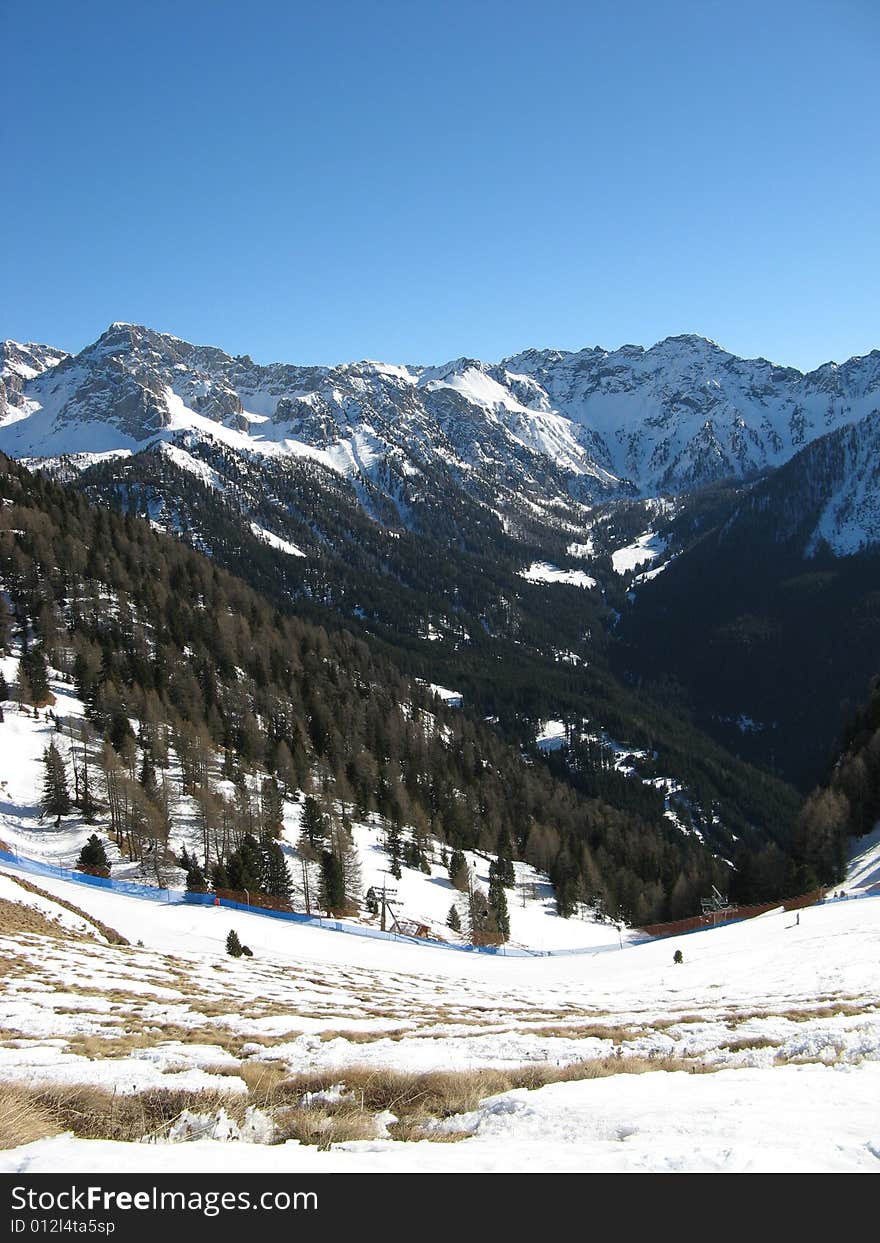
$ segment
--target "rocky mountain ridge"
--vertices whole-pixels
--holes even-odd
[[[137,325],[115,323],[93,344],[74,356],[42,346],[4,343],[0,355],[0,449],[19,458],[137,451],[180,434],[221,443],[232,451],[259,457],[307,458],[356,482],[368,482],[397,503],[404,484],[438,465],[454,484],[504,516],[526,508],[550,524],[561,507],[635,495],[679,494],[725,478],[744,478],[782,465],[815,440],[880,412],[880,351],[805,373],[760,359],[741,360],[705,338],[688,335],[668,338],[647,349],[629,344],[613,352],[594,347],[575,352],[530,349],[494,364],[464,357],[436,367],[360,362],[335,366],[259,365],[246,355],[233,356]],[[858,537],[848,530],[846,546]],[[846,495],[836,502],[847,511]]]

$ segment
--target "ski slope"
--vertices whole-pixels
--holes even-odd
[[[323,1153],[293,1142],[266,1146],[199,1140],[185,1145],[121,1145],[56,1136],[0,1155],[0,1172],[55,1170],[500,1170],[876,1170],[880,1144],[880,1026],[879,901],[867,896],[833,900],[795,914],[781,912],[672,940],[597,949],[590,955],[556,958],[482,958],[357,939],[223,909],[145,903],[59,880],[40,885],[118,930],[133,943],[128,947],[50,938],[0,936],[3,959],[28,963],[28,974],[5,982],[4,1023],[9,1038],[0,1045],[0,1082],[96,1083],[125,1093],[158,1086],[246,1091],[237,1067],[263,1062],[295,1072],[326,1070],[343,1083],[349,1067],[413,1071],[562,1066],[609,1056],[665,1066],[669,1058],[687,1059],[704,1074],[658,1069],[503,1093],[465,1115],[435,1123],[471,1136],[455,1144],[410,1143],[383,1137],[349,1142]],[[231,925],[254,952],[253,960],[230,960],[223,951]],[[5,867],[7,888],[16,872]]]
[[[220,1115],[206,1118],[211,1138],[127,1144],[57,1134],[0,1153],[0,1172],[149,1171],[645,1171],[877,1171],[880,1158],[880,900],[880,829],[856,844],[844,894],[796,914],[776,910],[756,919],[657,942],[639,941],[600,919],[558,919],[546,881],[521,864],[510,900],[513,936],[535,947],[569,937],[580,953],[555,957],[466,955],[414,943],[369,940],[223,908],[149,902],[59,879],[37,878],[40,894],[24,886],[35,880],[12,865],[0,865],[0,1085],[84,1085],[123,1095],[164,1088],[246,1102],[254,1073],[328,1076],[343,1094],[347,1076],[432,1072],[576,1074],[574,1080],[487,1094],[474,1108],[429,1120],[420,1139],[393,1138],[385,1115],[375,1115],[371,1138],[340,1141],[327,1151],[293,1140],[270,1144],[273,1123],[263,1118],[236,1133]],[[72,818],[59,829],[40,820],[37,798],[42,750],[52,736],[63,751],[68,743],[44,715],[24,714],[8,702],[0,734],[0,838],[21,851],[69,865],[89,829]],[[400,910],[453,940],[444,918],[456,893],[436,855],[427,873],[404,868],[397,886]],[[372,818],[353,826],[364,888],[389,880],[382,824]],[[83,707],[55,676],[56,712],[77,717]],[[252,959],[231,959],[224,950],[232,927],[253,952]],[[297,839],[301,803],[286,807],[285,848]],[[487,886],[489,856],[471,853],[467,864]],[[116,854],[114,874],[134,879],[138,869]],[[181,801],[176,831],[186,836],[187,808]],[[458,1143],[431,1140],[451,1130]],[[113,929],[129,944],[111,943]]]

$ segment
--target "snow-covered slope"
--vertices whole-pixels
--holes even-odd
[[[828,363],[808,374],[760,360],[740,360],[708,340],[693,335],[665,339],[649,349],[628,345],[613,353],[598,349],[570,353],[527,351],[501,365],[529,375],[538,385],[552,407],[589,430],[598,461],[617,476],[634,480],[644,492],[678,491],[727,476],[742,476],[759,469],[780,464],[813,439],[880,409],[880,350],[842,364]]]
[[[56,671],[51,671],[51,687],[55,702],[50,712],[18,708],[11,699],[2,704],[5,718],[0,723],[0,848],[9,848],[26,859],[72,869],[87,838],[96,831],[104,843],[114,879],[155,886],[158,880],[182,889],[185,875],[171,861],[158,866],[151,855],[144,863],[126,858],[108,833],[108,816],[100,811],[96,823],[86,823],[76,809],[57,826],[41,814],[39,802],[43,785],[45,749],[53,742],[71,771],[70,751],[85,716],[84,705]],[[403,866],[400,880],[390,879],[386,824],[375,814],[351,825],[360,873],[362,895],[371,887],[378,892],[384,885],[397,891],[392,914],[407,931],[422,928],[431,939],[466,945],[466,939],[445,926],[451,905],[459,906],[464,927],[467,919],[463,894],[452,885],[437,842],[428,842],[428,871]],[[507,891],[512,948],[541,951],[602,946],[618,940],[618,927],[582,906],[579,916],[564,920],[557,914],[554,890],[546,875],[523,862],[515,863],[516,885]],[[172,798],[169,846],[178,855],[184,847],[195,856],[204,850],[196,800],[183,792],[180,767],[173,755],[170,772]],[[302,796],[285,802],[283,846],[295,888],[302,870],[296,847],[301,832]],[[465,856],[474,883],[488,893],[491,854],[466,851]],[[15,656],[0,657],[0,671],[10,688],[15,686],[18,661]],[[357,927],[379,927],[379,917],[362,910],[345,922]],[[215,759],[217,787],[231,794],[232,786],[219,778],[220,756]],[[301,895],[295,895],[297,908],[303,910]],[[437,687],[438,694],[455,695]]]
[[[159,1088],[188,1094],[193,1110],[212,1093],[207,1137],[179,1146],[180,1128],[133,1145],[55,1136],[0,1153],[0,1172],[135,1170],[317,1171],[322,1170],[864,1170],[877,1168],[876,1099],[880,1081],[880,968],[875,950],[880,922],[876,833],[855,843],[843,896],[797,912],[785,912],[651,943],[598,919],[558,919],[547,879],[521,864],[509,899],[513,939],[538,949],[578,947],[575,954],[484,957],[406,941],[373,940],[227,908],[149,901],[0,864],[0,953],[7,968],[0,980],[5,1035],[0,1052],[0,1085],[90,1085],[110,1100]],[[351,1085],[377,1082],[384,1073],[427,1075],[467,1076],[483,1070],[541,1088],[489,1089],[470,1106],[422,1121],[418,1138],[389,1132],[394,1110],[365,1119],[367,1138],[343,1139],[327,1151],[278,1137],[266,1112],[233,1127],[217,1107],[257,1110],[261,1083],[302,1079],[302,1109],[322,1100],[345,1103]],[[70,863],[86,833],[103,829],[70,816],[59,830],[39,817],[40,756],[50,739],[66,754],[69,733],[6,700],[0,731],[0,839],[25,853]],[[391,880],[380,821],[369,819],[353,825],[364,887],[395,886],[394,914],[447,934],[444,915],[457,895],[440,860]],[[56,715],[80,720],[83,706],[55,671],[50,677]],[[173,844],[199,842],[185,798],[173,807]],[[286,804],[285,849],[292,855],[302,804]],[[232,927],[254,957],[232,961],[224,951]],[[486,886],[489,857],[468,853],[467,865]],[[134,877],[136,870],[113,849],[114,875]],[[1,671],[12,682],[15,660],[7,656]],[[16,923],[9,909],[33,912]],[[451,1132],[459,1143],[431,1143]]]
[[[235,357],[139,326],[116,324],[76,357],[5,343],[5,369],[15,395],[0,431],[0,449],[18,458],[138,448],[182,430],[219,439],[235,452],[312,457],[346,476],[383,476],[410,476],[431,463],[452,471],[459,483],[487,496],[509,492],[546,501],[573,495],[587,500],[639,489],[646,496],[690,488],[728,475],[740,476],[787,460],[810,441],[880,410],[880,351],[804,374],[762,360],[741,360],[701,337],[671,337],[650,348],[588,349],[575,353],[530,350],[494,365],[465,357],[435,368],[364,362],[331,367],[256,364],[247,355]]]
[[[33,380],[47,370],[56,366],[67,357],[66,352],[35,343],[21,344],[8,340],[0,342],[0,428],[28,416],[33,408],[24,394],[25,383]]]
[[[321,1074],[336,1096],[386,1070],[414,1074],[524,1071],[545,1087],[504,1091],[423,1129],[468,1136],[451,1145],[392,1138],[377,1119],[373,1138],[336,1142],[327,1153],[292,1141],[271,1146],[220,1142],[112,1144],[60,1136],[0,1154],[2,1172],[133,1170],[325,1171],[339,1170],[876,1170],[880,984],[876,945],[880,907],[877,898],[833,900],[796,914],[775,912],[750,921],[653,943],[607,947],[590,955],[552,959],[477,958],[401,944],[389,946],[236,912],[233,924],[255,957],[233,962],[223,953],[230,913],[209,908],[146,904],[114,894],[46,880],[47,890],[77,904],[130,939],[129,947],[0,934],[4,959],[17,969],[4,977],[4,1024],[17,1034],[0,1049],[0,1081],[86,1083],[124,1094],[159,1087],[220,1092],[233,1102],[274,1068],[289,1077]]]

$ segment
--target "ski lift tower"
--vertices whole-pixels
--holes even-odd
[[[713,884],[711,897],[701,899],[701,907],[703,916],[712,916],[712,926],[716,926],[720,918],[736,909],[729,901],[728,896],[722,894]]]
[[[391,917],[392,923],[391,932],[398,931],[398,921],[391,903],[397,901],[397,889],[387,888],[387,882],[383,879],[382,889],[375,894],[380,904],[381,917],[380,922],[381,931],[386,931],[386,911]]]

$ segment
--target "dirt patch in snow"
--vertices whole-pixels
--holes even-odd
[[[46,915],[24,904],[0,898],[0,926],[4,933],[11,934],[25,933],[65,938],[71,935],[70,930],[57,923]]]
[[[126,946],[130,944],[128,940],[115,930],[73,904],[46,891],[18,876],[7,874],[8,879],[13,881],[25,891],[44,898],[63,908],[79,917],[98,931],[111,943]]]

